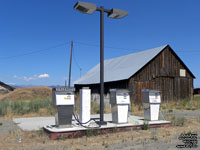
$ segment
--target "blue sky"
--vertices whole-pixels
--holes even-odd
[[[99,63],[99,17],[99,12],[90,15],[79,13],[72,8],[76,2],[75,0],[12,0],[1,0],[0,3],[0,65],[1,69],[0,76],[0,81],[11,84],[24,85],[64,85],[65,78],[68,78],[70,46],[70,41],[74,39],[74,53],[72,69],[72,82],[80,77],[80,66],[82,75],[88,71],[92,67]],[[123,9],[129,12],[128,16],[122,19],[112,19],[105,17],[105,59],[111,58],[167,44],[171,46],[193,73],[196,77],[194,83],[194,87],[200,87],[200,74],[199,69],[200,63],[199,59],[200,53],[200,1],[198,0],[116,0],[85,0],[86,2],[95,3],[99,6],[103,6],[108,9],[115,8]]]

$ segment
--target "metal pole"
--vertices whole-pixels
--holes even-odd
[[[100,15],[100,124],[102,123],[103,125],[104,119],[104,7],[99,7],[101,8]]]
[[[72,55],[73,43],[73,39],[71,42],[71,47],[70,60],[69,73],[68,87],[70,88],[71,74],[71,69],[72,59]]]

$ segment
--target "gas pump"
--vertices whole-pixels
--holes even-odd
[[[74,103],[74,88],[62,87],[55,87],[57,88],[53,88],[52,92],[53,96],[53,100],[55,105],[57,109],[57,113],[55,117],[55,120],[56,126],[61,127],[70,127],[72,123],[72,115]]]
[[[127,89],[110,89],[110,101],[112,112],[112,119],[113,123],[121,124],[122,123],[127,123],[128,121],[128,107],[130,103],[130,99],[129,92]]]

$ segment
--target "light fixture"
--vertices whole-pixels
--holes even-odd
[[[112,11],[109,13],[108,14],[109,19],[110,18],[117,19],[122,18],[128,15],[128,12],[126,11],[114,8],[110,10]]]
[[[85,2],[79,2],[81,1],[78,2],[75,4],[74,9],[82,13],[91,14],[95,11],[96,11],[96,4],[89,3]]]

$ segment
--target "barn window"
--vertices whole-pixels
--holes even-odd
[[[186,76],[186,72],[185,69],[180,69],[180,75],[181,77],[185,77]]]

